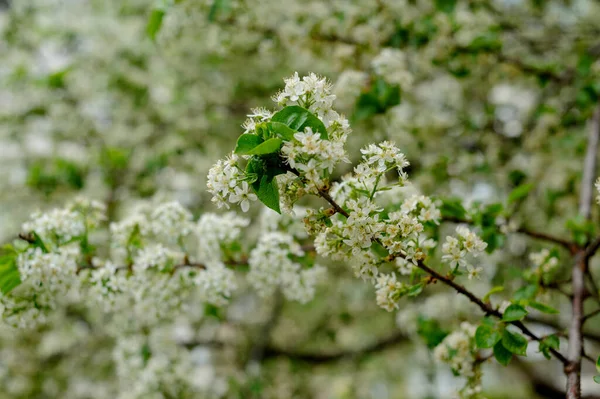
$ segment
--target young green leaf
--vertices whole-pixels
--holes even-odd
[[[486,302],[489,300],[490,296],[496,293],[501,292],[505,289],[504,288],[503,286],[495,286],[483,297],[483,301]]]
[[[279,192],[276,180],[274,176],[262,175],[259,182],[259,188],[255,191],[258,198],[264,204],[278,213],[281,213],[279,201]]]
[[[558,337],[554,334],[542,339],[539,344],[539,351],[543,354],[546,359],[551,360],[551,354],[550,349],[558,350],[560,346],[560,341]]]
[[[487,348],[492,348],[502,337],[499,331],[496,329],[487,325],[481,325],[476,329],[475,340],[478,348],[484,349]]]
[[[503,346],[502,341],[499,341],[494,345],[493,350],[494,356],[499,363],[505,366],[507,366],[510,362],[512,358],[513,354]]]
[[[448,334],[448,332],[444,330],[440,327],[439,322],[435,320],[425,318],[420,316],[418,319],[417,324],[418,327],[417,332],[424,340],[428,348],[432,349],[439,345]]]
[[[275,153],[282,147],[283,141],[279,138],[272,138],[263,142],[256,146],[244,155],[263,155]]]
[[[322,121],[316,116],[306,109],[299,106],[287,106],[280,111],[274,114],[270,122],[279,122],[297,131],[303,132],[306,127],[310,127],[312,131],[320,133],[322,139],[328,139],[328,134],[326,128]]]
[[[165,10],[161,8],[154,8],[151,12],[146,28],[146,32],[149,38],[154,41],[159,31],[160,31],[165,14]]]
[[[600,375],[597,375],[593,377],[594,382],[598,384],[600,384]]]
[[[298,132],[294,130],[285,124],[280,122],[276,122],[270,121],[267,125],[271,132],[283,139],[289,141],[294,139],[294,134]]]
[[[261,138],[256,135],[252,134],[243,134],[238,138],[234,152],[239,155],[250,155],[250,152],[255,148],[260,145],[263,141]]]
[[[422,283],[417,283],[419,284],[412,285],[408,290],[407,295],[410,297],[418,296],[423,290],[424,284]]]
[[[544,313],[553,314],[558,314],[559,312],[558,310],[552,307],[538,302],[533,301],[529,303],[529,306],[535,309]]]
[[[534,187],[532,183],[528,183],[526,184],[522,184],[512,190],[508,197],[508,204],[513,203],[523,198],[525,198],[532,189]]]
[[[528,314],[527,310],[520,305],[516,304],[512,304],[504,311],[502,319],[508,322],[521,320]]]
[[[531,300],[536,296],[538,289],[537,285],[529,284],[517,290],[513,295],[513,299],[520,302],[523,301],[523,302],[527,302]]]
[[[41,249],[43,253],[49,253],[49,252],[43,241],[39,235],[35,232],[33,232],[31,233],[34,239],[33,243],[32,244],[35,248],[39,248]]]
[[[502,334],[502,338],[501,341],[503,346],[509,351],[514,354],[525,356],[528,343],[527,339],[521,335],[517,333],[513,333],[505,329]]]
[[[3,294],[7,294],[11,291],[16,287],[21,284],[20,276],[16,262],[16,255],[10,254],[12,255],[8,255],[0,257],[0,292]]]
[[[600,371],[600,356],[599,356],[596,361],[596,368],[599,373]]]

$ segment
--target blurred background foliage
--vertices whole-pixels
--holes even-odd
[[[231,148],[251,107],[271,106],[271,96],[282,87],[282,77],[311,71],[328,77],[334,84],[338,108],[352,120],[348,152],[357,160],[360,146],[385,139],[394,140],[409,158],[411,180],[423,194],[461,198],[495,221],[493,203],[505,204],[501,215],[521,225],[567,237],[594,228],[575,219],[588,124],[600,96],[600,4],[592,0],[423,0],[294,1],[290,0],[181,0],[153,3],[146,0],[16,0],[0,3],[0,239],[12,240],[30,211],[54,207],[79,194],[106,202],[110,220],[116,220],[135,204],[175,198],[197,214],[212,209],[205,187],[207,169]],[[248,289],[227,309],[198,309],[190,323],[194,338],[182,345],[199,359],[198,383],[210,387],[203,395],[179,393],[177,397],[344,398],[448,398],[459,383],[445,366],[436,365],[418,331],[448,330],[474,312],[474,308],[439,287],[393,315],[375,307],[373,292],[342,265],[332,265],[316,299],[307,305],[281,303],[281,299],[261,300]],[[8,330],[0,333],[0,398],[110,398],[117,378],[108,348],[114,345],[102,331],[93,331],[67,309],[58,313],[52,327],[16,335]],[[545,362],[538,353],[508,370],[489,364],[484,385],[487,398],[559,397],[561,368]],[[486,293],[491,285],[506,285],[528,265],[526,239],[521,236],[487,237],[504,249],[485,259],[485,275],[478,292]],[[554,303],[568,319],[568,301],[553,297]],[[592,390],[591,377],[584,379],[584,393]],[[246,367],[249,358],[258,359],[261,367]]]

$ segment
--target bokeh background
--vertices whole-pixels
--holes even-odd
[[[206,174],[213,162],[230,152],[251,107],[273,107],[271,96],[283,87],[283,77],[314,72],[329,78],[334,85],[337,108],[351,119],[353,130],[347,149],[352,159],[358,159],[362,145],[387,139],[395,142],[410,160],[410,179],[423,194],[456,197],[470,203],[494,204],[523,182],[535,182],[534,191],[514,209],[514,221],[568,237],[565,222],[577,213],[577,192],[589,123],[600,94],[600,3],[592,0],[477,0],[357,0],[353,1],[233,0],[5,0],[0,3],[0,242],[12,241],[32,211],[49,209],[81,195],[107,203],[109,220],[119,220],[134,204],[178,200],[196,215],[215,210],[206,191]],[[403,302],[399,312],[387,313],[375,305],[372,287],[355,278],[343,264],[329,264],[329,277],[320,285],[316,299],[305,305],[260,298],[246,286],[223,311],[200,309],[166,328],[165,346],[183,348],[194,365],[189,397],[279,398],[449,398],[461,383],[445,365],[437,364],[416,331],[432,320],[450,326],[477,313],[469,303],[439,287],[413,301]],[[0,329],[0,398],[108,398],[127,389],[115,369],[112,348],[118,345],[98,327],[92,327],[65,313],[48,327],[27,333]],[[488,398],[561,398],[562,369],[531,350],[528,357],[506,369],[490,362],[483,384]],[[528,251],[542,247],[520,236],[507,236],[503,250],[485,258],[484,277],[473,288],[482,293],[528,265]],[[569,302],[552,297],[562,311],[559,325],[568,325]],[[585,393],[599,393],[586,367],[583,379]],[[600,330],[590,323],[590,346],[600,339]],[[168,369],[177,369],[177,358],[170,358]],[[249,355],[259,360],[248,367]],[[339,175],[349,171],[349,164],[338,171]],[[258,219],[258,206],[250,214]]]

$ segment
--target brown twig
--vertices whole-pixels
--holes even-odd
[[[583,345],[582,328],[584,319],[583,312],[583,303],[586,292],[585,285],[585,275],[589,265],[589,259],[587,255],[587,251],[584,247],[577,252],[572,270],[572,290],[573,294],[572,307],[572,316],[569,330],[568,349],[568,364],[565,370],[567,377],[567,399],[581,399],[581,363],[583,352]],[[595,111],[589,132],[586,155],[584,160],[583,175],[580,192],[579,214],[589,221],[591,215],[591,205],[593,201],[593,188],[595,177],[597,161],[598,144],[600,139],[600,106]]]
[[[567,249],[572,253],[576,250],[576,244],[568,240],[545,233],[537,231],[535,231],[525,227],[521,227],[516,230],[517,234],[518,233],[524,234],[532,238],[548,242],[559,245]],[[443,221],[455,223],[469,224],[473,224],[473,222],[468,220],[454,217],[444,217]]]

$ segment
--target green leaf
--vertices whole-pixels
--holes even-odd
[[[294,134],[297,132],[288,126],[280,122],[274,122],[272,121],[267,123],[267,125],[271,132],[285,140],[290,141],[294,139]]]
[[[516,304],[511,304],[505,311],[503,314],[502,320],[509,322],[514,321],[522,320],[527,314],[528,313],[526,309],[520,305]]]
[[[390,108],[400,103],[400,86],[395,84],[389,84],[382,77],[377,77],[369,87],[367,91],[363,92],[358,98],[356,104],[356,109],[353,118],[357,121],[365,119],[377,114],[383,114]]]
[[[423,290],[424,284],[422,283],[417,284],[413,285],[408,289],[407,294],[409,297],[413,297],[419,295]]]
[[[258,180],[252,184],[252,188],[253,188],[256,195],[261,202],[278,213],[281,213],[281,209],[279,207],[279,190],[277,186],[277,181],[274,175],[264,173],[260,174]]]
[[[263,142],[246,153],[245,155],[263,155],[270,154],[278,152],[284,142],[279,138],[272,138]]]
[[[596,368],[599,373],[600,371],[600,356],[599,356],[596,361]]]
[[[487,325],[481,325],[476,329],[475,340],[478,348],[484,349],[487,348],[491,348],[499,342],[502,337],[499,331],[495,328],[491,327]]]
[[[594,382],[598,384],[600,384],[600,376],[598,375],[597,375],[593,377]]]
[[[512,358],[513,354],[503,346],[502,341],[498,341],[500,342],[496,343],[493,349],[494,356],[499,363],[505,366],[507,366],[510,362]]]
[[[312,131],[320,133],[322,139],[328,139],[328,134],[326,128],[322,121],[316,116],[306,109],[299,106],[287,106],[280,111],[274,114],[270,122],[279,122],[297,131],[303,132],[306,127],[310,127]]]
[[[546,359],[551,360],[551,355],[550,348],[558,350],[560,346],[560,341],[558,337],[554,334],[542,339],[539,344],[539,351],[543,354]]]
[[[154,41],[159,31],[160,31],[165,14],[165,10],[161,8],[154,8],[151,12],[146,28],[146,32],[149,38]]]
[[[20,274],[19,273],[16,260],[16,254],[7,255],[0,258],[0,292],[6,295],[16,287],[21,284]]]
[[[39,248],[41,249],[43,253],[49,253],[49,252],[43,241],[39,235],[38,235],[35,231],[31,233],[34,239],[34,241],[32,244],[35,248]]]
[[[422,337],[426,344],[428,348],[432,349],[439,345],[448,334],[449,333],[441,328],[439,322],[435,320],[429,319],[419,316],[417,323],[418,328],[417,333]]]
[[[252,134],[243,134],[238,138],[234,152],[239,155],[250,155],[250,152],[255,148],[260,145],[263,141],[261,138],[256,135]]]
[[[466,210],[462,204],[462,200],[458,198],[449,198],[442,200],[442,204],[440,210],[443,218],[452,218],[460,220],[466,220]]]
[[[559,312],[558,310],[552,307],[538,302],[533,301],[531,302],[527,305],[535,309],[544,313],[553,314],[558,314]]]
[[[501,292],[505,289],[504,288],[503,286],[495,286],[483,297],[483,301],[486,302],[489,300],[490,296],[496,293]]]
[[[534,298],[535,298],[538,289],[537,285],[530,284],[519,289],[513,294],[513,298],[515,301],[522,302],[528,302]]]
[[[566,223],[567,229],[571,231],[573,238],[577,244],[581,245],[585,245],[589,237],[595,235],[595,227],[594,223],[586,219],[580,215],[579,215],[574,218],[569,219]]]
[[[511,191],[511,192],[508,196],[508,204],[516,202],[521,199],[526,197],[533,188],[535,186],[531,183],[526,183],[528,184],[522,184],[517,187]]]
[[[517,333],[513,333],[505,329],[502,334],[502,345],[509,351],[514,354],[519,355],[526,355],[526,351],[528,343],[527,339],[521,335]]]
[[[218,14],[222,12],[227,11],[229,7],[229,0],[213,0],[213,2],[209,10],[208,15],[207,17],[210,22],[214,22],[216,19]]]
[[[435,0],[435,5],[438,10],[448,14],[452,13],[454,11],[457,1],[458,0]]]

